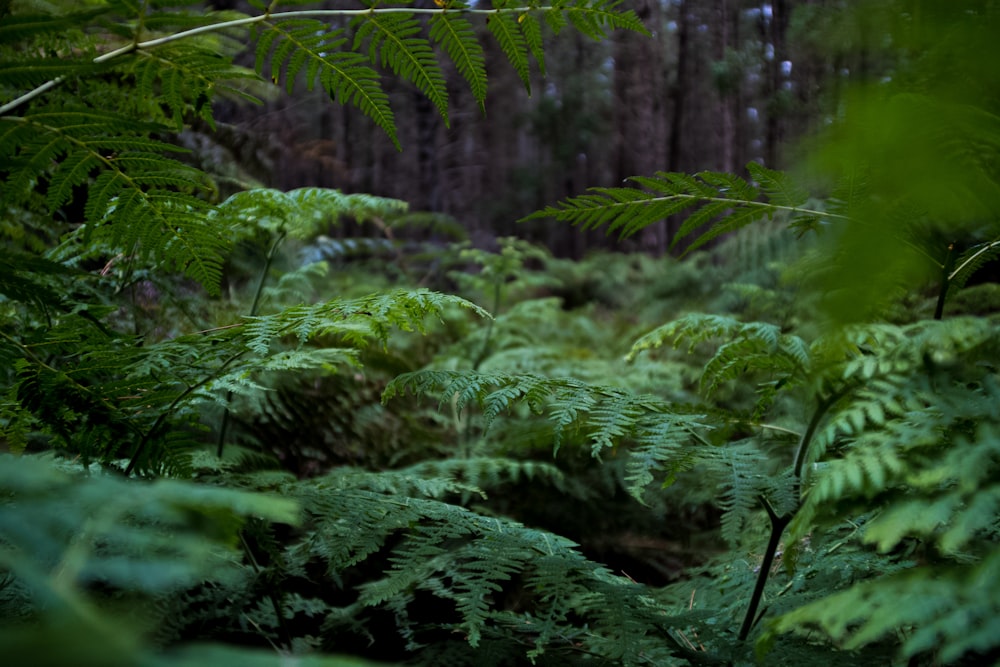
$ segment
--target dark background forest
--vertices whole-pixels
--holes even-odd
[[[281,189],[318,186],[403,199],[415,210],[446,214],[458,220],[478,244],[489,244],[495,235],[515,234],[543,244],[558,255],[576,257],[612,242],[602,235],[543,223],[517,224],[513,221],[556,200],[594,186],[616,186],[628,177],[662,171],[694,173],[705,169],[737,173],[751,160],[776,169],[789,166],[796,140],[822,124],[847,84],[882,75],[890,65],[879,53],[880,37],[869,14],[865,22],[845,20],[838,0],[638,0],[630,4],[653,36],[620,30],[599,44],[572,30],[548,39],[544,73],[534,70],[530,96],[495,44],[485,39],[490,91],[483,111],[455,72],[451,72],[451,122],[448,128],[431,103],[407,82],[389,78],[387,85],[399,125],[401,152],[353,106],[332,105],[323,91],[276,95],[263,110],[243,104],[222,104],[216,113],[225,146],[204,147],[203,158],[228,171],[235,161],[243,170],[230,177]],[[648,228],[626,247],[665,252],[676,220]],[[247,9],[247,3],[216,1],[217,9]],[[329,8],[348,6],[343,2],[327,2]],[[414,6],[431,5],[433,0],[417,0]]]

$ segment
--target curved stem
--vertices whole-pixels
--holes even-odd
[[[188,387],[176,397],[164,411],[160,413],[152,425],[145,433],[136,448],[124,472],[125,476],[129,476],[137,464],[140,457],[158,429],[166,419],[182,401],[194,392],[214,379],[231,364],[246,354],[247,350],[242,350],[223,362],[217,370],[196,383]]]
[[[966,266],[975,261],[979,256],[992,250],[1000,244],[1000,240],[996,240],[984,246],[978,251],[969,257],[958,266],[953,269],[947,276],[949,282],[955,278]]]
[[[787,513],[779,516],[766,498],[762,497],[761,502],[768,515],[771,525],[771,530],[752,595],[747,607],[738,637],[740,641],[746,641],[757,617],[757,613],[776,553],[784,530],[789,524],[798,510],[797,506]],[[847,384],[820,400],[801,439],[794,458],[793,471],[796,497],[801,483],[802,473],[809,448],[818,429],[829,409],[853,388],[854,384]]]
[[[271,245],[267,253],[264,265],[259,276],[249,314],[251,318],[257,314],[264,286],[278,248],[286,236],[286,231],[281,231]],[[226,395],[226,404],[217,440],[217,455],[220,459],[223,455],[225,440],[231,419],[231,412],[228,406],[234,395],[231,389]]]
[[[741,642],[747,639],[757,617],[757,612],[772,565],[780,543],[782,534],[794,515],[794,511],[782,516],[777,515],[765,497],[760,499],[768,514],[771,524],[771,531],[766,549],[760,567],[755,585],[738,637]]]
[[[946,258],[942,268],[941,283],[940,287],[934,315],[934,320],[941,320],[943,316],[943,311],[953,275],[952,270],[955,260],[955,242],[949,244]]]

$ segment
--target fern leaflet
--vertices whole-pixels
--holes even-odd
[[[610,233],[618,231],[621,237],[627,237],[652,224],[676,214],[695,209],[675,235],[672,244],[676,244],[708,225],[690,244],[684,252],[691,252],[722,234],[734,231],[763,218],[781,212],[789,214],[789,225],[795,227],[815,218],[840,218],[836,214],[804,208],[803,191],[788,183],[789,176],[754,165],[747,168],[762,178],[764,191],[771,201],[760,201],[761,190],[734,175],[716,172],[703,172],[694,176],[684,174],[660,172],[653,177],[636,177],[631,180],[641,187],[605,188],[590,188],[590,193],[570,198],[528,216],[523,220],[552,218],[590,229],[607,226]]]
[[[354,38],[353,49],[358,50],[367,40],[369,56],[373,64],[388,65],[394,73],[415,84],[435,106],[448,126],[448,97],[444,76],[428,41],[419,35],[422,30],[421,23],[411,14],[386,14],[368,13],[356,18],[357,31]]]
[[[270,64],[271,79],[277,83],[283,72],[286,87],[290,92],[294,87],[296,78],[305,67],[306,89],[312,89],[318,80],[328,94],[339,102],[352,104],[372,119],[386,134],[397,148],[401,148],[396,133],[395,119],[377,72],[363,63],[366,57],[361,54],[341,49],[349,41],[342,29],[331,30],[325,23],[313,19],[293,19],[274,23],[268,22],[261,24],[257,44],[256,71],[263,76],[265,65]]]

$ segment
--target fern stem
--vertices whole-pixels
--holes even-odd
[[[151,427],[147,430],[138,444],[124,472],[126,477],[132,473],[140,457],[151,440],[154,434],[166,419],[185,398],[214,379],[231,364],[246,354],[249,350],[241,350],[222,363],[218,369],[198,382],[189,386],[174,399],[157,417]]]
[[[25,103],[41,95],[64,82],[68,78],[64,76],[60,76],[44,83],[15,99],[1,106],[0,107],[0,116],[4,115]]]
[[[989,252],[1000,244],[1000,240],[989,243],[978,251],[969,257],[958,266],[953,269],[948,275],[947,278],[949,282],[957,276],[970,264],[976,261],[977,258],[983,254]]]
[[[770,519],[771,531],[752,594],[747,608],[738,637],[741,642],[746,640],[757,619],[757,613],[776,553],[784,530],[789,524],[797,511],[797,507],[783,515],[779,516],[765,497],[761,497],[761,502]],[[802,472],[810,444],[829,409],[855,385],[848,384],[820,400],[810,420],[806,430],[802,435],[795,457],[793,467],[795,491],[796,497],[801,483]]]
[[[286,237],[286,233],[283,229],[273,242],[267,252],[264,265],[259,276],[249,314],[251,318],[257,314],[265,283],[273,262],[277,249]],[[226,407],[224,411],[217,440],[217,458],[223,457],[225,441],[231,419],[231,411],[228,407],[234,395],[231,389],[226,396]]]
[[[820,400],[801,439],[794,458],[793,473],[797,484],[801,484],[802,472],[811,442],[821,422],[831,407],[852,389],[855,385],[852,383],[844,385],[840,390],[834,392],[824,399]]]
[[[779,517],[766,499],[762,497],[761,501],[769,517],[771,525],[771,531],[768,543],[760,567],[755,585],[738,637],[739,641],[746,641],[757,617],[757,612],[770,571],[784,530],[794,515],[794,511]]]
[[[748,425],[764,430],[769,430],[794,436],[801,439],[803,435],[801,432],[791,429],[767,423],[753,422],[749,422]]]
[[[290,632],[284,617],[280,602],[273,590],[268,590],[266,594],[270,601],[275,614],[279,631],[282,636],[281,639],[288,651],[292,650],[293,646]],[[239,539],[244,550],[247,555],[253,569],[258,578],[261,577],[263,571],[254,555],[245,535],[245,531],[241,530],[239,533]]]
[[[946,258],[942,268],[941,281],[934,316],[934,320],[942,320],[944,308],[951,281],[951,270],[955,260],[955,242],[949,244]]]
[[[473,370],[477,370],[488,355],[495,319],[501,305],[502,289],[499,277],[494,284],[493,301],[492,313],[495,315],[488,320],[482,347],[479,352],[473,363]]]

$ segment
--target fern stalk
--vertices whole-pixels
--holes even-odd
[[[943,312],[948,291],[950,287],[951,277],[953,274],[952,270],[955,260],[955,242],[949,244],[946,258],[942,268],[941,283],[935,309],[934,320],[941,320],[943,316]]]
[[[771,529],[768,542],[760,567],[754,589],[747,607],[738,637],[741,642],[746,640],[758,617],[757,613],[776,553],[783,533],[797,512],[797,506],[785,514],[778,516],[766,497],[760,499],[770,521]],[[798,498],[804,468],[809,448],[822,420],[833,406],[854,387],[854,384],[847,384],[839,390],[820,400],[801,439],[795,455],[793,466],[793,476],[795,488],[795,497]]]
[[[965,267],[975,262],[978,258],[1000,246],[1000,240],[996,240],[986,245],[974,254],[966,259],[962,264],[954,268],[948,275],[948,280],[951,281],[963,271]]]
[[[264,286],[278,248],[287,236],[286,231],[281,230],[267,252],[264,265],[259,276],[249,314],[250,318],[257,315]],[[228,407],[234,397],[233,390],[228,390],[226,397],[226,404],[217,441],[217,457],[222,458],[224,450],[225,439],[231,419],[231,411]]]
[[[154,422],[142,437],[129,461],[124,472],[126,477],[132,473],[154,434],[167,418],[180,404],[184,399],[219,376],[228,366],[246,354],[248,350],[244,349],[236,353],[222,363],[216,371],[197,382],[189,386],[182,392],[159,414]]]

